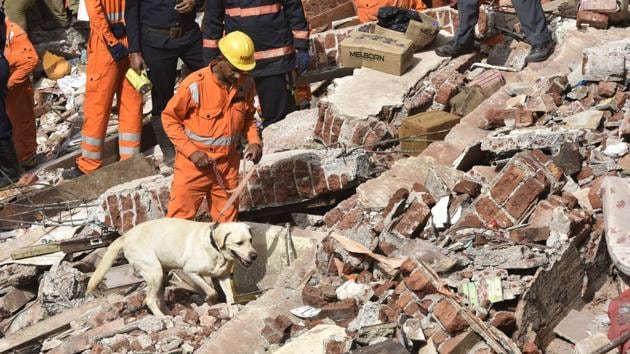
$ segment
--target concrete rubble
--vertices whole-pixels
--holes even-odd
[[[47,188],[63,189],[60,171],[71,166],[81,121],[85,75],[85,29],[78,28],[32,35],[39,49],[63,56],[73,66],[70,74],[54,82],[36,72],[36,104],[40,168],[18,188],[1,191],[2,213],[17,226],[0,231],[0,351],[89,354],[147,352],[196,353],[492,353],[591,352],[615,339],[605,336],[615,321],[607,307],[627,289],[630,266],[624,208],[629,201],[630,149],[630,63],[627,28],[615,27],[628,13],[614,2],[580,1],[544,1],[546,8],[578,19],[557,18],[550,21],[559,43],[553,56],[544,63],[523,63],[530,46],[510,39],[493,46],[484,41],[480,52],[453,59],[438,58],[431,47],[414,55],[416,65],[399,78],[362,67],[350,75],[317,83],[311,109],[298,111],[263,131],[264,157],[257,166],[242,165],[242,174],[254,168],[239,199],[242,219],[251,223],[259,258],[249,270],[236,268],[236,304],[230,307],[218,299],[206,300],[186,276],[174,270],[166,276],[164,296],[169,315],[162,319],[151,315],[144,305],[143,283],[121,256],[95,295],[84,295],[85,283],[104,254],[101,247],[14,257],[33,244],[40,248],[88,238],[106,242],[113,231],[123,233],[145,221],[166,215],[173,172],[162,163],[158,149],[144,149],[150,165],[129,179],[112,163],[97,194],[76,187],[64,193],[46,194]],[[339,43],[352,31],[374,31],[374,23],[336,28],[334,22],[311,35],[311,74],[338,70]],[[427,128],[419,139],[426,146],[414,151],[403,149],[402,123],[438,111],[449,116],[448,129]],[[446,42],[457,27],[457,12],[448,6],[426,10],[442,27],[436,45]],[[492,22],[519,27],[514,14],[497,12],[484,6],[477,31],[483,36]],[[310,18],[346,3],[305,1]],[[29,220],[7,210],[28,206]],[[117,126],[114,118],[108,132],[114,135]],[[198,217],[207,220],[204,207]]]

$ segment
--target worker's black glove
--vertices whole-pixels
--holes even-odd
[[[296,53],[296,65],[300,73],[304,73],[308,69],[310,61],[310,57],[307,49],[298,49]]]
[[[203,48],[203,55],[205,64],[207,65],[214,59],[219,56],[219,52],[218,48]]]
[[[128,50],[121,42],[118,43],[112,46],[108,46],[108,49],[111,55],[115,61],[119,61],[123,59],[127,58],[129,53]]]

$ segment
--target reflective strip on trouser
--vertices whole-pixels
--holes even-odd
[[[280,12],[282,8],[280,4],[275,4],[271,5],[267,5],[255,7],[245,8],[231,8],[225,9],[225,14],[232,17],[247,17],[256,16],[274,13]]]
[[[209,147],[220,147],[236,145],[240,142],[241,134],[237,134],[232,136],[214,137],[202,137],[187,129],[185,131],[186,134],[191,140]]]
[[[132,156],[140,153],[140,149],[141,135],[140,133],[133,133],[119,132],[119,152],[121,159],[126,159],[132,157]]]
[[[133,151],[125,149],[140,147],[138,141],[124,141],[124,137],[131,136],[126,134],[137,134],[142,131],[142,97],[124,77],[129,65],[128,59],[117,62],[113,61],[102,38],[98,36],[91,36],[88,48],[89,55],[86,73],[87,77],[84,111],[84,120],[81,133],[84,139],[81,145],[83,155],[77,159],[77,166],[83,173],[89,173],[99,168],[102,164],[102,148],[112,108],[113,99],[115,94],[119,105],[118,130],[123,137],[118,146],[126,148],[121,151],[121,158],[134,155],[122,154]]]
[[[281,56],[290,54],[294,52],[294,47],[292,46],[288,46],[284,47],[278,48],[262,51],[259,51],[255,52],[254,56],[255,60],[259,60],[273,58]]]

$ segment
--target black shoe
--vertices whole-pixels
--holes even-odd
[[[540,62],[545,60],[553,54],[555,46],[555,41],[551,40],[541,44],[533,45],[531,50],[525,60],[526,63],[533,62]]]
[[[165,132],[161,120],[161,116],[152,116],[151,121],[155,138],[162,152],[163,156],[163,161],[168,164],[172,164],[175,158],[176,153],[174,146]]]
[[[455,57],[473,52],[475,50],[473,42],[461,44],[457,43],[453,40],[437,48],[435,52],[438,56],[445,57]]]
[[[71,168],[63,171],[61,177],[65,180],[71,180],[79,177],[84,175],[84,174],[80,169],[76,167]]]
[[[0,140],[0,188],[17,182],[22,174],[22,169],[18,161],[17,156],[13,142],[10,138],[5,140]]]

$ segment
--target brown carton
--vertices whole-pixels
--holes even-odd
[[[393,38],[402,38],[411,40],[413,43],[412,47],[414,52],[423,48],[432,42],[438,35],[440,27],[437,21],[427,15],[419,13],[422,22],[411,20],[405,33],[389,29],[376,25],[374,33],[380,35]]]
[[[409,67],[412,62],[413,53],[411,48],[412,44],[410,40],[402,38],[391,38],[359,31],[355,31],[348,37],[343,40],[340,45],[340,51],[341,65],[345,67],[367,67],[376,70],[395,75],[402,75]]]
[[[432,141],[437,141],[441,140],[447,135],[448,131],[460,121],[461,117],[455,115],[444,111],[432,111],[430,112],[424,112],[407,118],[403,120],[399,129],[399,136],[401,139],[401,151],[415,156],[425,150]]]

